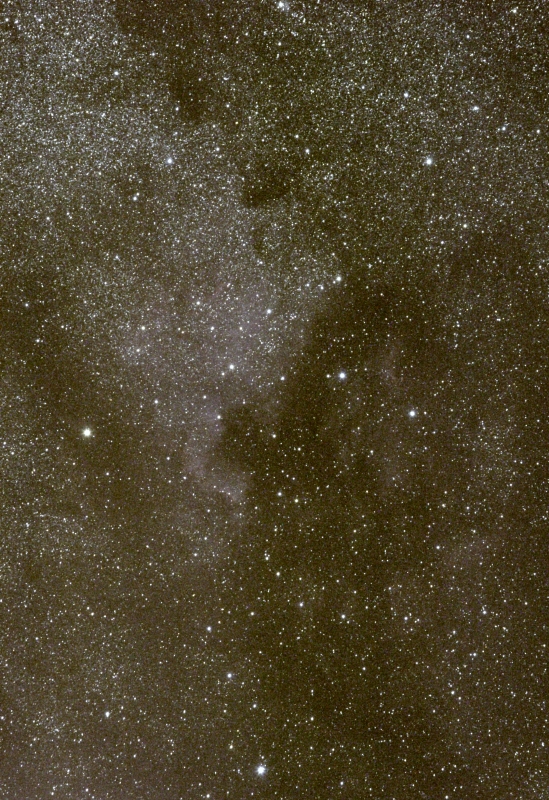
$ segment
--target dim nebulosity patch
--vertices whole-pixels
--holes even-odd
[[[7,0],[0,21],[1,216],[0,221],[0,495],[0,793],[8,797],[168,798],[425,798],[533,800],[544,795],[548,783],[547,674],[548,377],[547,126],[548,13],[543,4],[411,3],[194,1],[52,2]]]

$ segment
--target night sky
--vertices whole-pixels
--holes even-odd
[[[3,0],[0,23],[0,797],[13,800],[549,800],[549,9],[544,2],[457,0]]]

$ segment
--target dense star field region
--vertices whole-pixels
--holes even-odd
[[[0,797],[9,800],[413,800],[549,800],[549,10],[544,2],[396,0],[4,0],[0,9]]]

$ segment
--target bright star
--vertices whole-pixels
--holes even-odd
[[[88,427],[87,427],[83,429],[82,434],[84,437],[88,438],[92,436],[92,430]]]
[[[338,376],[340,380],[345,380],[346,376],[347,377],[345,372],[343,371],[341,371]]]
[[[429,166],[433,164],[433,158],[429,156],[425,159],[425,164]]]
[[[261,776],[265,774],[266,772],[266,767],[263,765],[259,765],[256,769],[257,774]]]
[[[417,413],[415,409],[412,409],[408,412],[410,417],[415,417]]]

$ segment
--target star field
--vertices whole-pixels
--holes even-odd
[[[299,2],[295,0],[112,0],[5,0],[0,15],[0,336],[0,796],[30,800],[241,800],[245,798],[410,800],[538,800],[549,797],[548,647],[549,357],[548,13],[542,2]]]

